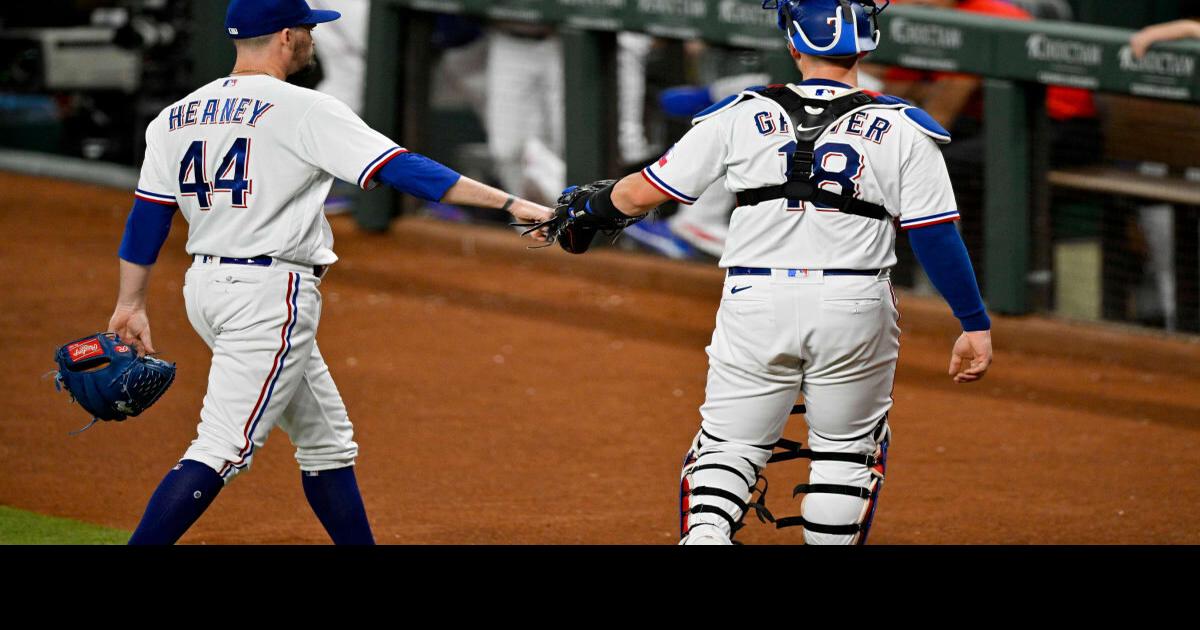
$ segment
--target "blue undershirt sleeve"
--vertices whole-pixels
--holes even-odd
[[[965,332],[989,330],[991,325],[965,245],[953,223],[942,223],[913,229],[907,232],[914,253],[933,284],[950,306],[954,314],[960,321]]]
[[[118,254],[121,259],[141,265],[150,265],[154,264],[170,230],[172,220],[177,206],[156,203],[136,198],[127,220],[124,234]]]
[[[451,187],[459,181],[461,174],[429,158],[419,154],[406,152],[398,155],[392,159],[380,169],[374,178],[401,191],[429,201],[440,201]]]

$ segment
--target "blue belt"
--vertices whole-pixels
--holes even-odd
[[[273,262],[272,256],[259,256],[252,258],[242,258],[220,257],[220,264],[227,264],[250,265],[259,266],[271,266]]]
[[[772,269],[768,268],[740,267],[729,267],[727,274],[729,276],[768,276],[772,275]],[[880,273],[880,269],[868,270],[836,269],[825,269],[821,272],[826,276],[876,276]],[[806,272],[810,270],[802,269],[782,269],[779,271],[800,272]]]
[[[264,255],[251,258],[219,257],[219,263],[225,264],[248,265],[270,267],[273,263],[273,257]],[[313,273],[317,278],[321,278],[328,269],[328,265],[313,265]],[[206,263],[217,257],[208,255],[202,255]]]

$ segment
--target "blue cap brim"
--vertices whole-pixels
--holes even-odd
[[[341,17],[340,12],[328,10],[311,10],[308,16],[300,23],[305,24],[317,24],[335,21]]]

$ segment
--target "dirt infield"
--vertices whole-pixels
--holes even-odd
[[[383,543],[591,543],[672,544],[676,539],[678,465],[698,423],[706,370],[706,346],[722,286],[718,269],[606,250],[575,258],[552,249],[533,252],[508,231],[405,220],[386,235],[362,235],[346,217],[333,221],[341,260],[322,283],[325,305],[319,340],[358,430],[359,478],[376,536]],[[903,335],[888,473],[872,543],[1200,543],[1200,343],[1104,327],[1072,325],[1038,318],[996,318],[997,360],[987,380],[956,387],[944,373],[956,323],[940,301],[901,294]],[[186,226],[179,218],[154,275],[150,305],[156,346],[180,366],[177,383],[151,411],[124,424],[108,423],[69,438],[88,419],[45,379],[56,345],[104,327],[118,286],[115,254],[131,198],[127,192],[0,173],[0,276],[6,280],[0,324],[15,336],[8,350],[9,395],[0,416],[0,504],[127,529],[133,529],[153,488],[194,436],[209,354],[186,320],[181,292]],[[287,437],[276,430],[247,473],[234,482],[182,541],[190,543],[324,543],[329,540],[306,505]],[[775,514],[796,514],[786,490],[806,476],[803,463],[783,463],[769,470]],[[775,531],[752,521],[739,538],[749,543],[798,543],[800,530]],[[804,425],[796,419],[786,435],[801,438]]]

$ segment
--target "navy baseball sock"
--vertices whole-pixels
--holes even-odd
[[[357,483],[353,465],[343,468],[314,472],[302,472],[302,484],[308,502],[335,544],[342,545],[375,545]]]
[[[224,485],[222,478],[210,467],[197,461],[184,459],[167,474],[155,491],[138,526],[127,544],[134,545],[173,545],[203,513],[212,502]]]

